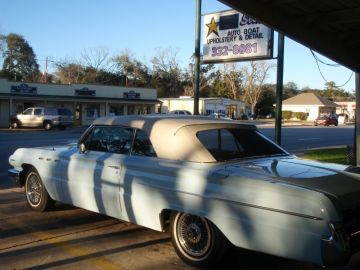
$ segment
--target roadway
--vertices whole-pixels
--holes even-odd
[[[315,148],[338,146],[349,145],[353,145],[354,141],[354,126],[340,126],[336,127],[312,126],[287,126],[282,128],[282,142],[281,146],[285,149],[292,153],[298,153],[307,150]],[[274,140],[275,131],[273,127],[263,126],[258,126],[261,132],[269,138]]]

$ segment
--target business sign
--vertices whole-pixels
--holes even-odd
[[[83,89],[75,89],[75,96],[80,96],[91,97],[95,97],[96,95],[96,90],[90,90],[89,88],[85,87],[81,88]]]
[[[273,33],[272,29],[262,24],[248,16],[233,10],[232,10],[208,14],[204,15],[203,42],[203,63],[212,63],[230,61],[241,61],[257,59],[267,59],[272,58],[273,38]]]
[[[11,88],[11,93],[14,94],[37,94],[37,87],[33,87],[28,85],[29,84],[22,84],[18,85],[12,85]]]
[[[123,95],[123,97],[127,99],[136,99],[140,98],[140,93],[136,92],[132,90],[128,92],[124,92]]]

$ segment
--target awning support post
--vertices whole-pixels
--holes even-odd
[[[283,88],[283,80],[284,58],[284,36],[282,33],[278,33],[278,45],[277,66],[277,75],[276,96],[276,105],[275,126],[275,142],[279,145],[281,145],[281,136],[282,114],[282,110]]]

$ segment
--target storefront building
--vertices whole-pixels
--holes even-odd
[[[52,84],[30,83],[8,81],[7,79],[0,79],[0,126],[4,127],[8,126],[11,115],[19,113],[29,107],[41,106],[46,107],[65,107],[72,111],[74,116],[75,124],[80,125],[89,125],[98,117],[109,115],[121,115],[144,114],[155,113],[156,107],[160,102],[157,98],[157,93],[156,89],[111,86],[82,84],[70,84],[66,85],[60,84]]]
[[[240,118],[244,114],[249,113],[247,108],[244,102],[236,100],[225,98],[199,98],[199,114],[204,115],[209,115],[213,113],[223,113],[232,118]],[[162,101],[161,107],[158,108],[158,112],[163,113],[167,113],[171,111],[178,110],[186,110],[193,113],[194,105],[194,98],[185,96],[184,97],[174,98],[160,98],[161,103]]]

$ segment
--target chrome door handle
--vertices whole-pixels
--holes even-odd
[[[108,166],[107,167],[115,169],[120,169],[120,166],[110,165]]]

